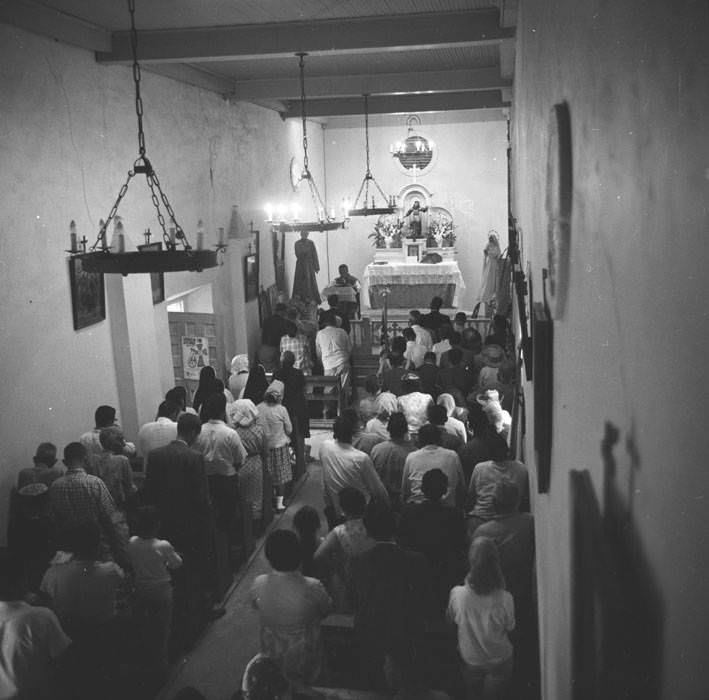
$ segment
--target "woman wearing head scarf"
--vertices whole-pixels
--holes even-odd
[[[263,365],[257,363],[250,371],[243,391],[242,398],[251,400],[256,406],[263,401],[264,394],[268,386],[265,369]]]
[[[199,385],[194,395],[193,404],[193,408],[199,412],[200,408],[208,396],[213,393],[220,393],[216,383],[216,374],[213,366],[207,365],[200,370]]]
[[[275,379],[266,389],[263,402],[258,405],[259,419],[264,431],[266,446],[266,467],[270,475],[276,497],[276,511],[281,512],[285,511],[284,496],[287,485],[292,481],[292,471],[289,450],[289,437],[292,431],[292,424],[287,410],[282,404],[284,392],[284,383]]]
[[[239,483],[239,489],[244,501],[250,504],[253,521],[260,521],[262,517],[263,493],[263,471],[264,467],[262,457],[265,450],[265,438],[263,428],[258,421],[259,413],[253,402],[248,399],[238,399],[228,407],[229,418],[239,436],[246,451],[247,456],[238,473]]]
[[[437,403],[445,408],[448,417],[444,427],[445,430],[460,437],[464,444],[467,442],[467,431],[464,422],[455,417],[456,409],[456,404],[453,396],[447,392],[439,395]]]
[[[228,381],[228,387],[235,399],[239,399],[243,398],[242,394],[245,388],[249,374],[249,363],[247,354],[240,354],[234,356],[231,362],[231,374]]]

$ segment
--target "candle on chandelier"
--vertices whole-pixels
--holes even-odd
[[[102,218],[99,222],[99,236],[101,247],[104,251],[107,247],[106,240],[106,223]]]
[[[176,231],[175,227],[170,227],[169,230],[170,247],[174,249],[175,248],[176,238]]]
[[[265,207],[266,215],[266,220],[269,222],[273,221],[273,215],[274,211],[273,206],[269,203],[267,203]]]
[[[220,246],[224,246],[225,244],[225,237],[224,228],[219,226],[218,231],[218,245]]]
[[[299,208],[297,204],[296,205],[295,203],[291,205],[291,209],[292,219],[295,221],[299,220],[298,219]]]
[[[204,243],[204,238],[203,221],[200,219],[197,226],[197,249],[199,250],[203,249]]]
[[[74,219],[70,223],[70,249],[72,253],[76,252],[78,251],[77,240],[76,225]]]

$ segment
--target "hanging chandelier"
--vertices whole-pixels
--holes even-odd
[[[222,228],[215,250],[202,249],[203,235],[200,224],[198,235],[197,249],[192,248],[182,228],[177,221],[174,211],[146,154],[145,138],[143,128],[143,106],[140,90],[141,71],[137,58],[137,33],[135,25],[135,0],[128,0],[131,25],[130,35],[133,61],[133,76],[135,88],[135,107],[137,116],[139,156],[134,162],[126,181],[122,186],[106,220],[100,220],[97,240],[88,250],[85,236],[78,242],[74,221],[70,229],[70,255],[81,260],[83,269],[88,272],[113,273],[121,274],[184,271],[201,271],[218,265],[218,253],[226,248]],[[125,233],[117,211],[132,179],[137,173],[145,175],[164,241],[150,244],[150,229],[144,233],[146,244],[138,247],[138,251],[125,251]],[[107,241],[107,229],[113,220],[115,233],[110,246]],[[172,225],[168,227],[161,209],[161,202]],[[164,242],[165,250],[161,249]]]
[[[406,138],[390,145],[389,149],[393,158],[397,159],[403,168],[407,171],[420,172],[431,163],[434,153],[434,142],[416,133],[413,125],[420,126],[422,121],[418,115],[409,115],[406,120],[407,134]]]
[[[352,208],[348,210],[348,216],[361,216],[391,214],[396,210],[396,199],[394,195],[387,196],[377,182],[371,172],[370,165],[369,133],[368,128],[368,95],[364,93],[365,136],[366,170],[364,177]],[[369,186],[371,181],[384,199],[385,205],[377,208],[374,194],[372,194],[371,201],[371,207],[368,205],[369,201]],[[361,206],[358,206],[361,195],[364,195]]]
[[[348,202],[343,202],[343,219],[336,219],[334,207],[328,211],[327,205],[322,198],[312,175],[309,169],[306,115],[306,103],[304,69],[304,58],[308,53],[301,52],[294,55],[299,56],[300,83],[301,93],[300,99],[303,140],[303,170],[299,180],[307,183],[315,211],[316,219],[309,221],[303,221],[298,218],[298,208],[295,204],[289,207],[281,204],[275,207],[266,204],[266,221],[273,228],[282,232],[293,231],[327,231],[345,228],[348,220],[347,215]],[[286,218],[288,213],[292,214],[291,219]]]

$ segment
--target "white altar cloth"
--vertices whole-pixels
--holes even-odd
[[[361,297],[366,305],[370,307],[370,299],[369,292],[372,287],[399,285],[414,286],[429,285],[455,285],[455,290],[453,295],[452,306],[457,307],[460,291],[465,289],[465,283],[457,261],[445,261],[438,263],[416,263],[394,262],[383,264],[370,263],[365,269],[363,277],[363,288]],[[427,300],[426,307],[431,300]]]

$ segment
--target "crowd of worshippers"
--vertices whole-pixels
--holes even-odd
[[[528,495],[527,471],[523,464],[510,458],[506,438],[491,425],[485,430],[481,420],[459,451],[442,445],[459,438],[455,425],[448,425],[444,406],[431,404],[429,421],[418,427],[418,440],[411,440],[406,415],[399,409],[387,414],[387,437],[364,431],[357,411],[348,410],[334,421],[332,438],[320,445],[325,505],[324,518],[311,506],[303,506],[294,513],[292,529],[274,529],[266,539],[265,554],[274,572],[256,577],[250,594],[261,619],[261,655],[273,660],[296,694],[322,682],[329,669],[323,666],[323,619],[333,614],[351,616],[353,629],[346,653],[351,672],[349,687],[392,692],[398,698],[524,698],[525,670],[535,665],[534,518],[524,510]],[[461,456],[470,467],[466,475]],[[476,453],[468,448],[476,440]]]
[[[245,519],[257,530],[265,525],[271,506],[284,511],[283,498],[293,477],[294,452],[292,436],[297,434],[301,447],[308,430],[307,413],[296,403],[288,405],[293,355],[288,352],[270,384],[261,370],[245,377],[234,371],[229,384],[233,387],[243,380],[246,398],[234,399],[210,366],[202,369],[192,406],[188,407],[185,387],[172,388],[159,405],[156,418],[141,427],[134,442],[127,441],[116,421],[116,409],[105,405],[95,410],[95,427],[64,447],[61,465],[56,445],[46,442],[37,447],[33,466],[20,470],[12,498],[8,528],[8,560],[3,562],[0,610],[0,688],[17,689],[18,697],[59,698],[123,697],[122,681],[151,697],[165,680],[169,660],[193,643],[207,623],[225,613],[219,605],[217,549],[221,540],[234,568],[243,552]],[[233,364],[238,367],[246,356],[236,356]]]

